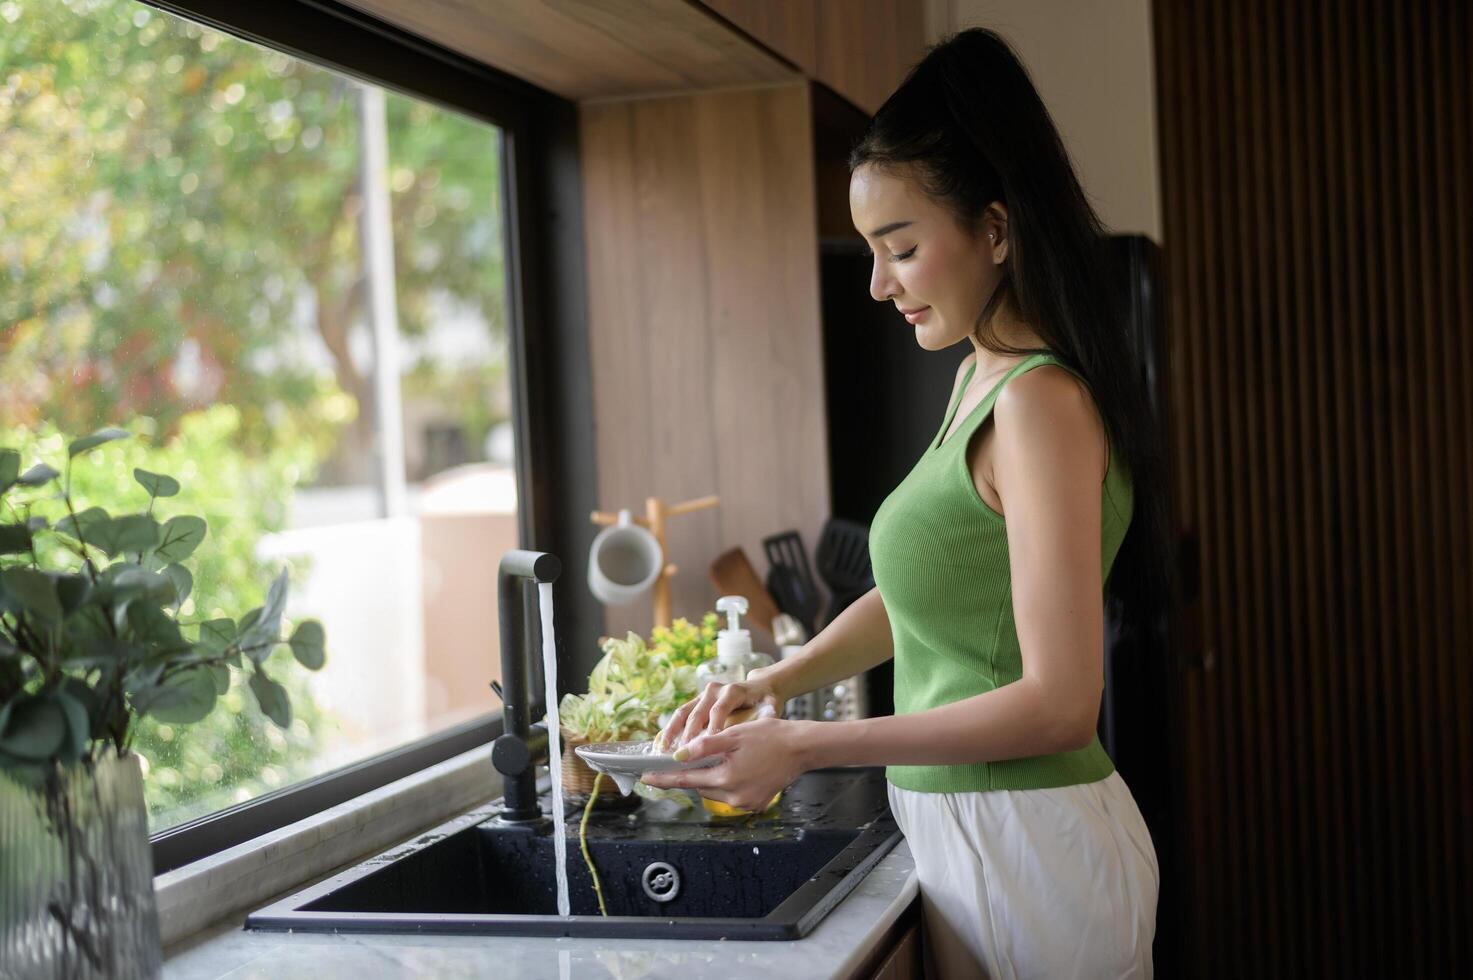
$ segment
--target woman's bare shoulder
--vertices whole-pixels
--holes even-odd
[[[1080,379],[1064,368],[1051,364],[1038,367],[1011,380],[998,396],[994,409],[999,445],[1004,453],[1045,449],[1049,454],[1075,458],[1080,464],[1087,460],[1095,471],[1103,473],[1107,451],[1103,423],[1092,395]]]

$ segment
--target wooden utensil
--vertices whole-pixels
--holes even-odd
[[[773,621],[780,611],[742,549],[738,547],[729,550],[716,558],[710,567],[710,579],[721,595],[741,595],[747,599],[749,605],[747,618],[771,634]]]

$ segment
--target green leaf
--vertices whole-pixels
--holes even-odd
[[[53,625],[59,623],[62,617],[62,609],[56,590],[55,582],[46,574],[28,568],[19,567],[0,570],[0,579],[9,598],[19,603],[23,609],[43,622]]]
[[[148,515],[136,514],[114,518],[110,525],[111,545],[110,552],[116,554],[128,552],[147,552],[153,550],[160,541],[160,527],[157,521]]]
[[[88,545],[110,555],[117,555],[122,552],[117,539],[119,527],[117,523],[111,516],[105,516],[94,519],[80,525]]]
[[[289,642],[293,655],[302,666],[314,671],[322,669],[325,661],[325,632],[321,623],[315,620],[305,620],[297,625],[290,638]]]
[[[61,684],[61,689],[65,691],[82,705],[89,715],[95,712],[101,705],[100,696],[84,681],[76,677],[69,676],[64,678]]]
[[[191,555],[207,534],[207,523],[197,516],[182,515],[170,519],[163,525],[159,542],[156,549],[156,554],[168,562],[180,562]]]
[[[219,663],[208,666],[214,683],[215,692],[217,696],[223,696],[228,692],[231,682],[231,677],[229,667]]]
[[[236,639],[236,624],[228,618],[219,618],[200,623],[197,645],[216,655],[223,653]]]
[[[88,543],[111,555],[120,556],[130,552],[144,553],[152,551],[159,542],[161,531],[157,522],[147,515],[135,514],[113,518],[97,517],[80,522]]]
[[[87,735],[90,740],[93,727],[92,720],[100,715],[103,701],[99,694],[95,691],[84,681],[79,678],[69,676],[64,679],[60,689],[81,705],[88,720],[88,731]]]
[[[21,485],[34,487],[43,485],[60,475],[58,471],[46,464],[36,464],[20,476],[16,482]]]
[[[0,750],[21,760],[40,761],[54,757],[61,748],[68,733],[68,725],[64,711],[57,701],[49,698],[32,698],[15,706],[0,742]]]
[[[90,736],[90,724],[87,711],[83,704],[71,696],[65,690],[59,689],[53,693],[55,699],[62,709],[67,725],[68,738],[64,742],[59,754],[63,762],[70,762],[79,759],[86,753]]]
[[[111,519],[105,510],[99,507],[91,507],[73,516],[68,514],[57,522],[54,529],[58,532],[72,538],[85,541],[89,544],[95,543],[94,530],[98,527],[109,523]]]
[[[127,672],[123,680],[123,688],[130,700],[136,700],[149,695],[153,687],[158,686],[164,667],[163,663],[155,662],[137,665]]]
[[[162,573],[149,570],[128,562],[121,562],[111,566],[103,572],[98,584],[88,596],[88,602],[111,607],[114,622],[121,628],[124,623],[130,606],[136,599],[145,598],[157,604],[173,603],[176,595],[177,585],[171,578]]]
[[[77,440],[71,443],[68,448],[69,458],[73,458],[94,448],[105,443],[129,437],[129,433],[125,430],[113,427],[99,430],[88,436]]]
[[[271,648],[280,640],[281,620],[287,596],[288,582],[288,571],[284,568],[272,583],[264,606],[247,614],[241,622],[239,643],[242,649],[259,662],[269,654]]]
[[[291,718],[291,708],[287,693],[282,686],[267,676],[258,664],[252,672],[249,683],[252,692],[255,696],[262,711],[279,727],[284,729],[290,726]]]
[[[164,576],[174,585],[175,595],[173,602],[176,607],[181,606],[188,597],[192,591],[194,581],[192,573],[186,568],[179,564],[170,564],[163,571]]]
[[[157,474],[135,467],[133,474],[138,483],[148,490],[153,497],[170,497],[179,493],[180,485],[176,479],[166,475]]]
[[[264,608],[259,607],[249,611],[241,618],[236,643],[240,651],[258,663],[264,661],[278,642],[278,638],[256,628]]]
[[[43,516],[30,516],[27,521],[27,527],[33,533],[40,530],[46,529],[49,525],[47,518]]]
[[[0,524],[0,554],[20,554],[29,552],[31,547],[32,533],[27,524]]]
[[[45,573],[53,578],[58,598],[64,614],[68,616],[85,603],[92,584],[85,575],[78,573]]]
[[[126,620],[137,641],[155,648],[156,654],[165,656],[182,652],[192,646],[183,639],[177,623],[158,606],[146,603],[133,603],[128,607]],[[172,589],[172,585],[166,583],[166,587]]]
[[[132,663],[141,660],[147,651],[145,647],[116,639],[110,636],[74,637],[63,660],[67,667],[88,669],[112,667],[122,663]],[[69,630],[76,617],[68,623]]]
[[[92,603],[93,592],[88,591],[87,603],[67,616],[64,625],[64,634],[59,643],[60,647],[68,652],[68,656],[76,655],[83,649],[103,640],[113,640],[113,631],[105,610],[99,605]]]
[[[19,453],[12,449],[0,449],[0,494],[7,490],[17,482],[21,458]]]
[[[201,720],[212,711],[216,698],[216,682],[210,670],[200,667],[177,672],[161,684],[151,685],[130,698],[138,711],[169,723],[187,724]]]

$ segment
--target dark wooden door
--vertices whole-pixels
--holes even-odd
[[[1470,583],[1473,465],[1473,78],[1469,4],[1460,0],[1159,2],[1154,10],[1176,485],[1181,522],[1200,542],[1201,598],[1182,625],[1181,742],[1185,790],[1187,977],[1466,976],[1473,919],[1473,808]]]

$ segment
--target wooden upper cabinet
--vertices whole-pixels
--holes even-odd
[[[464,55],[517,76],[555,94],[578,101],[770,84],[797,81],[800,72],[690,0],[345,0],[349,5]]]
[[[794,82],[804,75],[823,83],[868,113],[874,113],[924,51],[924,3],[920,0],[344,0],[349,5],[480,62],[511,73],[553,93],[578,102]]]
[[[698,0],[727,21],[801,69],[806,75],[827,85],[867,113],[873,114],[925,52],[924,2],[914,0]]]

